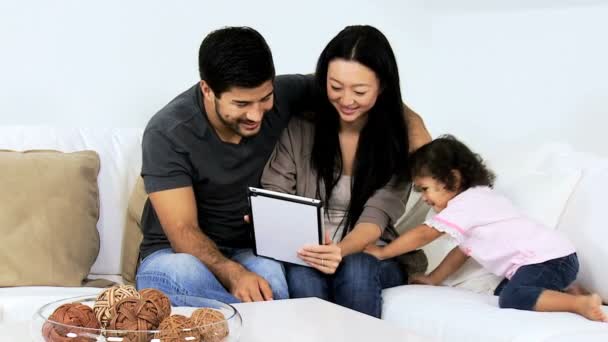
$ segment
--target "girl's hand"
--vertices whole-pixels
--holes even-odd
[[[298,251],[298,256],[309,265],[323,273],[328,274],[334,274],[341,262],[342,258],[342,252],[340,247],[331,240],[328,233],[326,232],[324,245],[307,245]]]
[[[423,274],[417,274],[412,276],[410,280],[410,284],[411,284],[434,285],[432,286],[438,285],[435,280],[430,277]]]
[[[379,260],[383,260],[385,259],[384,252],[384,247],[381,247],[373,244],[369,244],[365,249],[364,252],[374,256],[375,257]]]

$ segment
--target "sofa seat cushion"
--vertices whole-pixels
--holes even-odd
[[[104,290],[103,288],[81,287],[63,287],[31,286],[29,287],[12,287],[0,288],[0,306],[2,322],[29,321],[40,307],[50,302],[71,297],[86,296],[96,296]]]
[[[551,341],[563,335],[594,334],[605,334],[608,338],[608,328],[606,323],[593,322],[575,314],[567,313],[544,313],[498,308],[498,297],[479,294],[456,288],[419,285],[407,285],[384,290],[383,319],[397,324],[411,331],[443,341],[538,341]],[[603,308],[608,313],[608,307]]]

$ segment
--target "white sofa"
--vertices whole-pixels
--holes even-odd
[[[594,339],[604,341],[608,340],[608,324],[590,322],[573,314],[559,313],[537,313],[498,309],[496,297],[471,292],[456,288],[419,286],[411,285],[385,290],[383,319],[415,332],[444,341],[586,341]],[[96,129],[21,127],[0,127],[0,149],[24,150],[33,149],[54,149],[67,152],[88,149],[97,151],[102,162],[98,180],[100,193],[100,217],[98,225],[101,242],[99,255],[91,270],[90,278],[104,278],[120,282],[120,252],[128,200],[140,170],[141,160],[141,129]],[[608,259],[608,232],[603,210],[606,202],[604,196],[608,191],[608,160],[573,152],[555,148],[547,153],[553,157],[545,160],[551,168],[572,168],[572,158],[578,158],[574,166],[581,174],[560,214],[558,228],[568,234],[579,249],[582,284],[599,292],[604,298],[608,298],[608,274],[603,269],[603,262]],[[3,327],[21,323],[25,325],[38,307],[49,301],[72,296],[96,294],[101,290],[96,288],[28,287],[0,288],[0,341],[14,340],[14,335],[3,335]],[[541,202],[543,197],[540,192],[538,197]]]

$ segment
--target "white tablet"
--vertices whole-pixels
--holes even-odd
[[[248,193],[251,212],[250,217],[253,228],[254,251],[256,255],[305,266],[309,266],[297,256],[297,251],[307,244],[323,244],[323,208],[320,200],[287,194],[258,188],[250,187]]]

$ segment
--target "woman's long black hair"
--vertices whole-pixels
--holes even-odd
[[[369,26],[348,26],[330,41],[321,54],[317,64],[315,76],[317,94],[315,122],[315,133],[312,154],[312,165],[317,173],[318,189],[324,188],[325,196],[322,200],[327,204],[343,170],[339,136],[339,115],[327,98],[327,76],[329,63],[336,59],[358,62],[375,72],[380,84],[379,94],[375,104],[368,113],[367,123],[360,133],[353,168],[353,179],[350,204],[345,218],[342,238],[352,229],[359,218],[368,199],[379,189],[383,187],[392,179],[402,182],[409,180],[408,155],[409,146],[407,126],[401,94],[397,63],[392,49],[386,37],[376,28]]]

